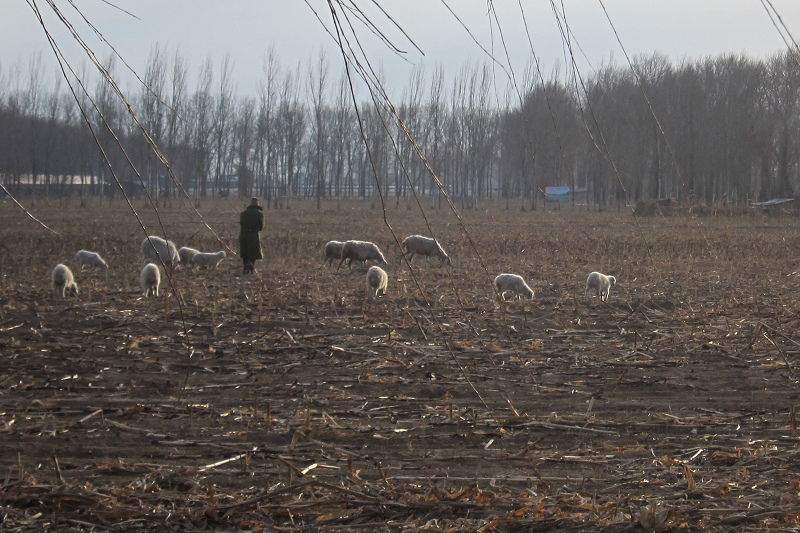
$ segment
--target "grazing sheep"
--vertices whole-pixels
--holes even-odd
[[[148,263],[142,269],[140,278],[143,291],[145,297],[153,296],[158,297],[158,291],[161,279],[160,270],[156,264]]]
[[[341,259],[337,269],[347,260],[350,269],[353,261],[365,262],[371,260],[383,265],[387,264],[386,258],[375,243],[353,240],[347,240],[342,247]]]
[[[192,257],[192,264],[195,266],[201,267],[214,266],[216,269],[218,265],[226,256],[226,251],[220,251],[215,253],[203,252],[199,252]]]
[[[52,273],[51,278],[54,288],[55,293],[61,298],[65,298],[67,294],[78,296],[78,287],[74,280],[73,272],[65,264],[57,264]]]
[[[601,301],[607,302],[610,291],[610,287],[615,286],[616,282],[616,278],[613,276],[608,276],[598,272],[593,272],[588,275],[584,297],[585,299],[591,289],[595,291],[595,295],[600,297]]]
[[[344,242],[332,240],[325,244],[325,256],[324,263],[331,265],[334,259],[341,259]]]
[[[188,266],[192,266],[192,259],[195,255],[199,253],[199,250],[193,248],[187,247],[182,247],[178,250],[178,254],[180,262]]]
[[[144,257],[144,261],[159,264],[163,261],[164,265],[170,268],[176,267],[180,260],[175,244],[171,241],[167,241],[157,236],[149,236],[142,241],[141,247],[141,251]]]
[[[505,292],[511,292],[519,296],[525,296],[528,298],[534,298],[534,292],[520,275],[504,273],[497,276],[494,281],[494,285],[497,291],[503,300],[505,300]]]
[[[451,264],[450,258],[440,245],[437,240],[420,235],[412,235],[405,238],[402,243],[403,252],[410,254],[408,261],[410,262],[416,254],[423,255],[428,259],[429,256],[438,257],[444,263]]]
[[[76,253],[75,260],[76,264],[81,266],[86,265],[92,266],[104,269],[108,269],[107,264],[98,253],[85,250],[80,250]]]
[[[388,275],[383,269],[377,266],[371,266],[367,272],[366,277],[366,288],[367,292],[372,293],[373,289],[375,292],[375,296],[381,295],[385,295],[386,293],[388,282]]]

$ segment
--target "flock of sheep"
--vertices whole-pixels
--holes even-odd
[[[145,264],[141,270],[140,281],[144,296],[157,296],[161,280],[160,263],[171,269],[182,263],[191,266],[205,267],[216,266],[227,256],[225,251],[210,253],[187,247],[177,248],[174,243],[156,236],[148,236],[141,242],[141,250]],[[351,268],[354,261],[364,263],[372,261],[382,265],[388,264],[384,255],[376,244],[367,241],[350,240],[346,241],[330,241],[325,246],[325,263],[332,265],[335,259],[339,259],[338,270],[345,262]],[[420,235],[410,235],[402,241],[402,253],[408,256],[409,263],[415,256],[436,257],[444,264],[450,265],[452,261],[437,240]],[[502,300],[509,293],[519,297],[534,298],[534,292],[521,275],[501,272],[494,280],[494,287]],[[78,288],[70,267],[59,263],[52,272],[51,278],[55,292],[61,299],[69,295],[78,296]],[[584,298],[592,291],[604,302],[608,300],[610,289],[616,282],[616,278],[592,271],[587,278]],[[366,276],[366,291],[377,296],[387,294],[388,273],[378,265],[369,267]],[[107,269],[107,263],[98,253],[80,249],[75,256],[75,265],[85,265]]]
[[[385,257],[377,245],[372,242],[353,240],[343,242],[333,240],[325,244],[325,263],[332,265],[335,259],[340,260],[337,269],[347,262],[350,269],[354,260],[363,263],[370,260],[383,265],[387,264]],[[437,257],[445,264],[450,265],[452,261],[437,240],[420,235],[411,235],[402,240],[402,253],[408,256],[409,263],[417,255],[428,257]],[[534,292],[522,277],[516,274],[500,273],[494,280],[494,288],[503,300],[508,293],[521,297],[534,298]],[[616,277],[592,271],[587,278],[584,299],[592,290],[604,303],[608,299],[610,288],[616,284]],[[386,294],[388,282],[388,274],[379,266],[371,266],[366,275],[366,290],[376,296]]]
[[[141,248],[144,264],[140,274],[141,286],[145,297],[153,296],[157,297],[161,279],[161,272],[158,265],[162,264],[169,268],[173,268],[182,263],[188,266],[209,267],[216,267],[226,256],[226,251],[221,251],[213,253],[200,251],[193,248],[185,247],[178,249],[173,242],[161,238],[157,236],[148,236],[141,242]],[[51,279],[55,293],[62,299],[69,295],[78,296],[78,287],[73,274],[69,267],[64,264],[58,264],[52,272]],[[97,252],[80,250],[75,255],[75,264],[80,267],[89,266],[105,269],[109,268],[106,262]]]

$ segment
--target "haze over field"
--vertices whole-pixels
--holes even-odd
[[[259,195],[268,199],[370,197],[382,190],[399,199],[412,194],[447,194],[470,206],[495,197],[525,203],[532,209],[545,200],[548,187],[572,188],[580,203],[601,207],[669,198],[683,204],[738,205],[800,194],[800,152],[793,136],[800,124],[800,79],[791,28],[800,21],[800,6],[795,2],[527,2],[394,2],[308,2],[217,3],[213,2],[85,2],[75,8],[74,2],[16,3],[3,15],[0,36],[0,172],[16,194],[70,194],[68,185],[86,194],[138,193],[144,184],[156,195]],[[99,62],[106,62],[116,84],[99,83],[97,72],[54,12],[72,23]],[[44,38],[46,28],[67,65],[69,87],[56,72]],[[335,34],[343,42],[353,85],[343,76],[343,52],[333,45]],[[144,132],[166,157],[154,156]],[[125,99],[114,93],[121,85]]]
[[[362,26],[356,26],[371,62],[382,69],[391,87],[405,85],[412,65],[423,63],[430,69],[441,63],[451,78],[466,64],[491,61],[466,30],[502,63],[507,63],[503,40],[512,66],[519,76],[534,50],[546,72],[567,63],[567,50],[558,27],[566,21],[580,69],[589,70],[609,61],[624,62],[624,56],[604,12],[604,5],[629,55],[660,53],[677,62],[728,53],[744,53],[761,59],[788,47],[775,25],[781,27],[774,11],[793,34],[800,32],[800,3],[790,0],[736,2],[683,0],[580,2],[565,4],[566,12],[555,15],[550,2],[494,2],[490,13],[485,1],[432,2],[428,0],[390,0],[380,4],[409,35],[425,57],[369,2],[358,3],[404,53],[401,59]],[[307,62],[323,48],[336,67],[341,66],[341,57],[323,26],[333,29],[326,1],[215,2],[207,0],[179,0],[167,2],[123,0],[112,4],[96,1],[76,4],[138,73],[144,71],[150,51],[157,44],[186,56],[190,68],[197,71],[208,57],[218,65],[227,53],[233,59],[233,78],[240,93],[253,94],[262,75],[263,57],[272,45],[284,66]],[[17,62],[26,63],[35,52],[42,52],[45,65],[53,66],[52,54],[32,8],[25,2],[4,2],[0,22],[0,74]],[[110,53],[83,23],[67,2],[56,2],[102,59]],[[62,47],[72,42],[61,24],[56,21],[49,6],[39,2],[46,24]]]

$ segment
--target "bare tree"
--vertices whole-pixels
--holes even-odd
[[[466,182],[465,192],[469,197],[473,207],[477,206],[485,194],[491,189],[492,179],[492,165],[494,160],[495,123],[490,103],[491,79],[491,70],[487,64],[476,66],[469,76],[466,95],[466,107],[461,111],[464,122],[464,131],[466,142],[465,160],[466,164]]]
[[[97,112],[93,114],[94,129],[97,133],[99,143],[108,158],[107,163],[100,151],[92,151],[95,155],[92,176],[81,175],[83,194],[92,194],[95,187],[94,181],[99,180],[101,185],[107,188],[112,197],[118,190],[113,176],[109,172],[117,172],[117,179],[121,179],[121,186],[128,192],[132,192],[137,185],[136,175],[124,159],[122,151],[123,147],[117,142],[124,142],[127,128],[123,117],[127,115],[121,107],[121,103],[117,95],[107,80],[101,78],[97,80],[93,98],[97,107]],[[114,56],[109,56],[106,62],[106,68],[110,75],[114,76],[116,64]]]
[[[298,65],[295,73],[287,72],[284,78],[280,94],[279,114],[277,128],[280,134],[281,155],[280,160],[281,175],[280,194],[287,197],[287,208],[289,205],[289,196],[298,193],[296,179],[299,168],[299,162],[302,151],[302,143],[306,130],[306,121],[305,112],[299,100],[299,77],[300,66]]]
[[[207,193],[207,185],[210,174],[213,125],[213,98],[211,94],[211,88],[213,81],[213,66],[209,57],[204,64],[200,71],[197,84],[197,89],[192,99],[191,110],[191,117],[192,141],[195,154],[194,160],[195,164],[193,170],[195,191],[199,193],[201,197],[205,197]]]
[[[56,75],[56,80],[52,91],[48,91],[47,98],[45,105],[45,125],[43,133],[43,143],[42,165],[44,177],[47,185],[47,191],[49,194],[50,186],[58,181],[59,166],[59,160],[63,151],[60,142],[63,138],[60,134],[61,123],[60,123],[63,101],[61,93],[61,89],[62,77]]]
[[[185,58],[176,50],[172,60],[170,96],[169,105],[167,109],[166,142],[164,153],[171,166],[172,173],[182,186],[184,186],[184,177],[188,161],[180,157],[179,149],[186,149],[183,141],[187,139],[185,133],[186,129],[186,100],[188,69]],[[177,186],[170,180],[166,182],[165,194],[170,197],[170,192]]]
[[[778,196],[793,196],[800,187],[800,151],[797,146],[798,133],[800,129],[800,76],[797,66],[797,55],[791,51],[774,57],[769,61],[765,85],[763,105],[759,108],[766,116],[758,123],[753,125],[757,130],[756,139],[760,145],[761,160],[757,190],[762,199],[766,199]]]
[[[395,136],[398,141],[398,156],[395,162],[394,174],[395,178],[395,191],[398,203],[401,196],[406,196],[406,189],[407,185],[424,194],[425,190],[420,190],[423,167],[412,145],[398,126]],[[424,70],[420,65],[411,70],[408,85],[403,94],[398,113],[404,125],[408,129],[418,142],[422,142],[422,99],[423,85],[425,77]]]
[[[150,51],[144,77],[144,84],[141,90],[139,104],[141,109],[140,113],[142,125],[157,146],[161,146],[166,128],[166,97],[165,92],[167,76],[167,65],[162,48],[157,43]],[[150,190],[151,197],[157,198],[166,193],[168,186],[168,176],[165,168],[155,153],[144,139],[139,139],[136,152],[143,165],[143,175],[146,185]]]
[[[467,107],[467,96],[469,73],[469,67],[465,64],[453,82],[453,86],[450,95],[450,105],[447,123],[445,147],[446,153],[443,166],[442,180],[450,195],[460,199],[462,208],[466,207],[466,189],[468,181],[467,168],[467,155],[466,151],[467,141],[465,131],[466,122],[465,115]]]
[[[229,194],[230,184],[229,178],[232,164],[230,155],[231,133],[234,105],[234,97],[231,77],[233,67],[230,55],[226,54],[221,65],[218,92],[214,103],[212,140],[214,149],[213,158],[215,167],[214,174],[215,192],[225,195]]]
[[[255,139],[256,117],[256,100],[251,98],[246,98],[239,106],[236,115],[234,129],[233,145],[236,154],[237,162],[238,192],[239,196],[252,196],[254,184],[251,161]]]
[[[430,95],[427,107],[427,118],[424,130],[424,147],[429,158],[429,163],[434,172],[441,178],[442,165],[441,161],[444,141],[444,128],[446,111],[444,101],[444,69],[440,63],[435,69],[430,83]],[[442,208],[442,193],[438,186],[431,182],[431,190],[435,189],[435,195],[431,196],[432,205],[436,206],[438,200],[438,208]]]
[[[44,91],[42,75],[41,53],[37,52],[30,57],[28,64],[27,86],[22,99],[22,113],[30,118],[26,122],[25,133],[27,148],[26,152],[27,158],[26,166],[31,176],[31,184],[35,186],[39,181],[40,177],[41,145],[41,130],[36,123],[41,116],[44,99]]]
[[[309,68],[308,77],[309,91],[312,107],[311,111],[313,119],[311,123],[311,132],[313,143],[311,150],[313,154],[309,158],[309,178],[314,178],[316,185],[315,197],[317,209],[321,209],[321,199],[325,192],[326,162],[325,158],[326,152],[326,117],[327,113],[325,97],[327,88],[328,64],[324,51],[321,50],[318,55],[316,66]]]
[[[329,182],[329,196],[339,198],[343,195],[343,186],[349,195],[353,195],[353,166],[354,138],[352,126],[355,122],[352,110],[352,103],[349,91],[347,76],[341,75],[335,105],[333,112],[331,134],[332,156],[332,176]]]
[[[269,50],[264,60],[263,71],[267,79],[258,84],[258,115],[256,131],[255,158],[255,166],[260,194],[266,198],[265,205],[269,208],[271,204],[273,192],[278,171],[278,146],[275,127],[277,101],[278,79],[280,68],[274,47]]]

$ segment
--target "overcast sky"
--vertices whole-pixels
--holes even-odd
[[[257,80],[263,79],[262,66],[266,51],[273,45],[283,67],[306,66],[324,47],[333,73],[341,72],[341,57],[309,4],[331,28],[325,0],[197,0],[113,0],[113,4],[99,0],[73,0],[91,22],[134,68],[143,73],[151,48],[158,43],[172,54],[177,49],[188,61],[191,82],[207,57],[218,67],[226,52],[233,61],[233,76],[238,94],[255,94]],[[800,0],[603,0],[621,41],[630,55],[662,53],[674,63],[726,53],[746,53],[755,57],[767,57],[787,48],[764,6],[772,4],[792,34],[800,38]],[[424,57],[400,34],[386,17],[375,13],[372,0],[356,0],[405,53],[406,61],[399,59],[360,26],[371,61],[382,68],[391,86],[398,89],[405,85],[411,66],[422,62],[428,72],[441,63],[447,75],[453,76],[466,64],[488,61],[487,56],[447,8],[448,4],[482,46],[504,60],[498,28],[491,23],[485,0],[380,0],[381,5],[425,53]],[[515,70],[520,76],[532,50],[524,28],[527,23],[533,48],[547,73],[566,62],[564,45],[549,0],[495,0],[493,4]],[[55,71],[43,31],[28,3],[22,0],[0,0],[0,76],[21,64],[26,71],[30,58],[39,50],[48,73]],[[608,61],[624,64],[624,57],[599,0],[572,0],[565,2],[567,21],[577,44],[583,72]],[[76,16],[75,10],[65,0],[55,0],[104,60],[110,53]],[[69,49],[72,41],[55,19],[43,0],[34,0],[46,15],[46,23],[60,44]]]

